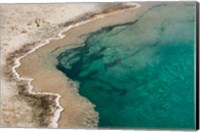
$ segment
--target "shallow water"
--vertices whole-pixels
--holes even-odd
[[[195,127],[194,118],[194,70],[195,20],[195,2],[182,3],[165,3],[159,6],[154,7],[138,18],[135,22],[104,28],[101,30],[90,34],[86,36],[84,46],[70,49],[62,53],[58,57],[59,63],[56,67],[63,72],[79,86],[79,93],[96,105],[95,109],[99,114],[100,118],[99,123],[99,127],[116,127],[139,128],[184,129],[192,129]]]

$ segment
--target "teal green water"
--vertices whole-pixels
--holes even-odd
[[[173,129],[195,129],[194,96],[194,56],[195,52],[194,48],[195,42],[195,3],[191,2],[185,3],[178,3],[165,3],[159,6],[155,6],[145,13],[134,22],[105,28],[90,34],[86,37],[84,46],[67,50],[58,56],[59,63],[56,67],[63,72],[71,79],[79,84],[79,91],[81,95],[89,99],[92,103],[96,105],[95,109],[99,114],[99,127],[136,128]]]

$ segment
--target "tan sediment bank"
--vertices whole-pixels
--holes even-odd
[[[121,10],[115,11],[111,13],[105,13],[98,15],[92,17],[92,21],[71,29],[64,33],[65,37],[61,39],[57,40],[53,40],[45,46],[41,47],[34,52],[28,55],[20,60],[21,66],[17,68],[17,72],[23,77],[33,78],[32,84],[34,92],[45,93],[52,93],[59,94],[61,97],[59,102],[62,108],[64,108],[61,114],[59,121],[58,120],[59,127],[64,128],[75,128],[96,127],[98,122],[98,114],[94,110],[94,106],[85,98],[80,96],[78,92],[77,86],[70,81],[64,74],[57,70],[55,66],[57,62],[56,57],[58,54],[70,47],[75,47],[77,43],[77,46],[84,41],[80,37],[81,35],[96,31],[100,29],[109,25],[112,25],[134,21],[143,13],[147,10],[152,7],[153,4],[146,5],[142,3],[140,8],[132,8]]]
[[[1,78],[0,97],[0,127],[51,127],[48,122],[51,122],[52,109],[52,103],[55,103],[55,97],[50,95],[45,95],[44,93],[35,95],[33,94],[22,94],[21,90],[27,86],[27,81],[19,81],[12,73],[12,68],[14,64],[15,59],[25,54],[36,46],[40,45],[42,41],[52,37],[59,33],[64,27],[62,25],[66,23],[77,19],[84,15],[89,13],[91,14],[101,12],[105,9],[101,7],[105,4],[102,4],[101,6],[96,3],[83,3],[79,4],[73,3],[54,3],[50,4],[0,4],[0,14],[1,18],[0,29],[1,34],[0,35],[1,65],[0,74]]]

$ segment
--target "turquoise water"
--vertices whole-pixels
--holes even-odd
[[[56,67],[67,75],[70,78],[79,85],[79,90],[80,94],[88,99],[96,105],[95,110],[100,114],[99,127],[132,128],[182,129],[195,129],[194,98],[194,61],[195,13],[195,3],[191,2],[185,3],[165,3],[159,6],[155,6],[145,13],[134,22],[105,28],[93,33],[87,35],[84,46],[67,50],[58,56],[59,63]]]

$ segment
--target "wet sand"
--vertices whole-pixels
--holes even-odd
[[[61,72],[56,69],[57,59],[56,61],[56,56],[60,54],[61,52],[66,50],[67,48],[79,46],[85,40],[79,36],[81,36],[98,30],[106,26],[119,24],[136,21],[135,20],[146,11],[151,8],[154,4],[150,4],[146,5],[142,3],[140,8],[131,8],[120,11],[110,13],[106,14],[100,14],[104,17],[96,19],[97,16],[92,17],[93,21],[87,23],[71,29],[63,34],[65,37],[61,39],[57,40],[53,40],[49,43],[30,54],[20,60],[21,66],[15,70],[23,77],[33,78],[34,80],[32,81],[33,91],[37,93],[54,93],[60,95],[61,97],[59,101],[60,102],[60,106],[64,109],[61,113],[61,115],[59,119],[58,124],[60,128],[80,128],[93,127],[97,127],[98,123],[98,113],[94,109],[95,106],[88,100],[85,98],[80,96],[78,92],[77,86],[68,78]]]
[[[27,86],[27,81],[22,82],[15,78],[14,74],[12,72],[12,68],[14,64],[15,59],[25,54],[43,41],[56,35],[65,28],[62,25],[81,17],[82,16],[89,13],[91,14],[95,13],[102,12],[102,8],[96,3],[83,3],[79,4],[73,3],[53,3],[51,4],[0,4],[0,8],[1,22],[0,27],[1,35],[0,33],[1,43],[1,65],[0,74],[1,78],[0,99],[0,112],[1,110],[0,119],[0,127],[52,127],[48,124],[51,120],[49,110],[50,112],[50,108],[48,102],[52,104],[50,100],[53,96],[44,95],[44,93],[35,95],[31,94],[27,95],[21,94],[21,90]],[[82,8],[80,13],[79,9]]]

